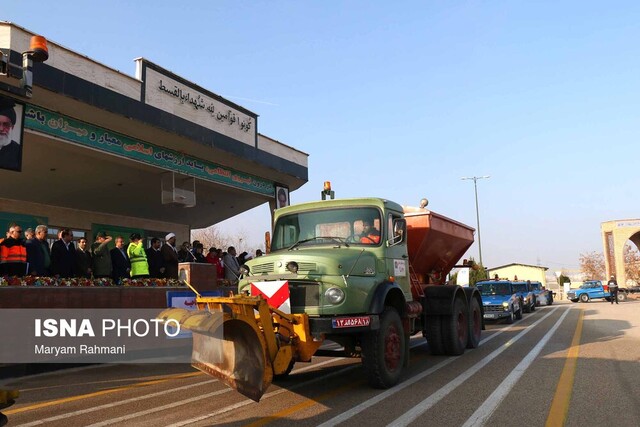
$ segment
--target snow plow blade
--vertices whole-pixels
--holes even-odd
[[[193,337],[192,366],[197,369],[219,379],[230,387],[257,402],[262,396],[272,380],[273,374],[270,361],[266,358],[264,338],[258,329],[253,310],[249,316],[226,312],[192,311],[176,308],[164,310],[157,317],[165,321],[174,320],[180,324],[181,330],[191,331]]]
[[[322,340],[315,340],[309,335],[308,318],[305,314],[288,314],[268,305],[264,297],[240,295],[228,297],[197,297],[198,312],[175,308],[164,310],[157,317],[165,322],[176,321],[182,329],[191,331],[193,335],[192,366],[219,379],[235,390],[257,402],[272,382],[274,375],[287,375],[296,361],[310,361],[312,356],[321,344]]]

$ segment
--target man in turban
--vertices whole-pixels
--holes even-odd
[[[11,135],[16,122],[15,102],[8,98],[0,97],[0,168],[13,170],[17,171],[21,171],[22,155],[22,145],[12,139]]]

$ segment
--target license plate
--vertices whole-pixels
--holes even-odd
[[[337,318],[332,320],[333,327],[337,328],[364,327],[369,326],[371,320],[369,316],[361,316],[359,317]]]
[[[490,319],[496,318],[496,314],[491,313],[489,314],[485,314],[484,317],[487,318],[492,318]]]

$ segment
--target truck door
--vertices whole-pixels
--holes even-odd
[[[402,215],[391,212],[387,214],[386,228],[384,236],[386,249],[385,260],[386,258],[387,275],[394,277],[397,284],[403,289],[409,289],[409,261],[406,240],[406,225],[402,228]]]

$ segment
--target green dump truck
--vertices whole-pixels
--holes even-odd
[[[366,377],[373,387],[384,388],[393,386],[400,380],[403,368],[408,363],[410,335],[421,333],[425,337],[433,354],[460,355],[468,348],[478,347],[483,326],[482,299],[477,289],[446,284],[447,275],[473,242],[474,229],[424,208],[405,207],[380,197],[320,201],[291,206],[276,210],[270,253],[249,261],[243,267],[237,295],[229,297],[197,297],[199,312],[192,314],[176,309],[166,310],[159,317],[175,319],[194,332],[194,366],[219,378],[249,397],[258,401],[274,377],[289,374],[295,362],[309,362],[325,340],[337,341],[344,349],[344,355],[361,357]],[[222,344],[226,357],[222,363],[208,360],[208,348]],[[207,339],[223,326],[224,342],[216,344]],[[211,321],[206,314],[213,312],[223,313],[223,321]]]

